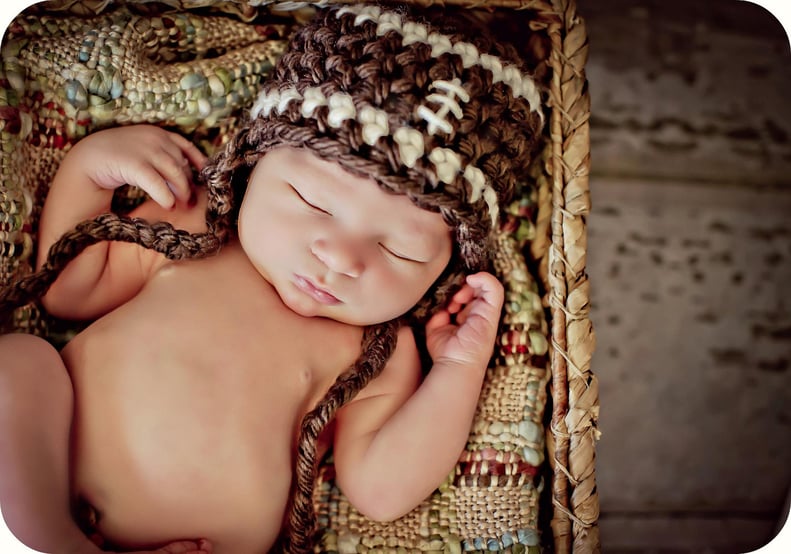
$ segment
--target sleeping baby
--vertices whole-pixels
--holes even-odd
[[[404,9],[351,6],[323,10],[296,34],[243,124],[210,161],[185,137],[149,124],[94,132],[72,148],[57,172],[41,215],[37,280],[57,276],[42,302],[53,316],[92,322],[59,352],[42,339],[22,334],[0,336],[0,505],[9,528],[27,545],[46,552],[84,554],[101,551],[212,552],[219,554],[310,551],[316,527],[311,496],[318,460],[332,448],[339,487],[358,510],[374,520],[394,520],[414,508],[446,478],[464,447],[496,336],[503,299],[502,285],[488,270],[499,212],[528,163],[542,123],[539,92],[515,51],[462,22],[422,20]],[[113,191],[125,183],[141,188],[150,198],[125,218],[109,213]]]

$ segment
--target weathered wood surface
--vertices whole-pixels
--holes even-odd
[[[644,554],[648,553],[677,554],[686,552],[698,554],[728,553],[732,554],[750,552],[765,544],[765,540],[757,542],[755,537],[769,536],[773,532],[774,522],[746,515],[742,516],[730,513],[702,514],[690,514],[678,513],[673,515],[644,513],[623,515],[610,513],[603,516],[600,522],[601,533],[605,554]],[[784,553],[782,549],[776,553]]]
[[[791,162],[791,53],[779,24],[759,6],[734,0],[581,0],[579,10],[586,19],[591,45],[588,73],[592,99],[592,162],[589,264],[597,348],[592,365],[600,380],[602,438],[597,453],[597,476],[602,508],[601,529],[604,552],[689,551],[745,552],[763,544],[773,529],[791,483]]]
[[[630,512],[636,521],[664,514],[671,529],[680,526],[684,517],[703,518],[741,514],[771,529],[791,481],[791,280],[791,192],[761,191],[685,183],[647,183],[593,178],[592,187],[593,211],[589,221],[589,268],[592,286],[592,316],[599,343],[592,364],[600,379],[602,437],[598,451],[597,470],[602,509],[623,521]],[[624,538],[611,532],[610,539]]]
[[[734,0],[580,0],[578,9],[586,20],[591,46],[588,70],[592,102],[592,171],[597,174],[658,179],[681,179],[760,186],[791,186],[791,59],[788,39],[775,18],[758,5]]]

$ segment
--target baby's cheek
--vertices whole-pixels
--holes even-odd
[[[400,311],[399,315],[403,315],[409,311],[425,296],[433,282],[425,279],[414,279],[406,281],[398,286],[399,295]]]

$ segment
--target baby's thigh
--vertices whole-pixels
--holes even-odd
[[[26,334],[8,334],[0,336],[0,405],[7,406],[26,402],[30,406],[44,407],[43,402],[67,403],[71,406],[73,394],[70,378],[60,355],[54,347],[41,338]]]

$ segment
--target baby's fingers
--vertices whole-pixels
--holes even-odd
[[[157,550],[157,554],[211,554],[212,550],[211,544],[207,540],[202,540],[198,542],[192,541],[179,541],[171,543]]]
[[[428,334],[434,331],[450,324],[451,320],[449,312],[446,310],[440,310],[434,314],[425,325],[426,331]]]
[[[184,203],[188,203],[192,194],[192,171],[190,167],[189,162],[178,150],[171,152],[163,148],[156,152],[152,158],[151,163],[160,175],[175,198]]]
[[[473,307],[473,304],[467,304],[455,314],[455,320],[458,326],[462,326],[464,325]]]
[[[466,282],[474,290],[474,297],[482,299],[487,304],[493,307],[499,311],[501,309],[504,299],[504,290],[501,282],[491,274],[486,272],[480,272],[466,277]]]
[[[175,205],[176,199],[174,191],[177,187],[170,183],[168,177],[164,176],[159,170],[152,165],[146,163],[141,165],[133,170],[132,174],[125,178],[124,181],[143,190],[151,197],[151,199],[164,208],[169,209]]]
[[[175,133],[170,134],[171,139],[180,150],[186,159],[198,170],[203,169],[208,159],[194,144],[184,137]]]
[[[484,304],[484,306],[490,306],[495,310],[499,311],[502,306],[504,294],[502,284],[491,274],[484,272],[480,272],[466,277],[466,283],[453,296],[447,307],[448,311],[453,314],[460,314],[466,306]]]
[[[475,296],[475,291],[469,284],[465,283],[453,296],[447,307],[448,311],[451,313],[456,313],[460,311],[461,307],[472,301]]]

